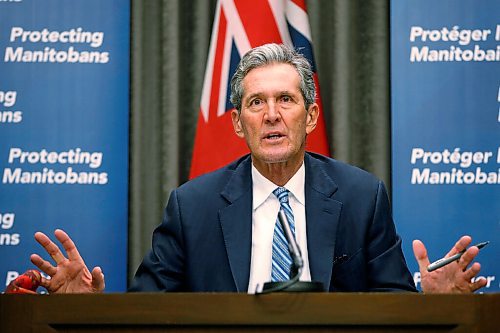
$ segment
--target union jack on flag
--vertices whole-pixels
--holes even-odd
[[[317,102],[322,110],[318,82],[313,56],[308,18],[304,0],[219,0],[217,4],[204,82],[190,173],[190,178],[212,171],[223,166],[249,152],[244,140],[237,137],[234,132],[231,120],[230,111],[234,108],[229,100],[230,94],[230,80],[242,56],[253,47],[269,43],[281,43],[293,46],[309,60],[313,67],[314,72],[318,98]],[[321,112],[316,129],[308,136],[306,149],[326,155],[329,154],[325,125]]]

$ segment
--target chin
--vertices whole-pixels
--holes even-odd
[[[276,152],[266,153],[259,156],[260,160],[266,163],[280,163],[289,161],[293,156],[294,155],[287,151],[285,152]]]

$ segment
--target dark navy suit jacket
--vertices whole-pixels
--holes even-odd
[[[154,231],[152,249],[144,259],[138,270],[129,291],[194,291],[247,292],[250,270],[252,234],[252,192],[251,159],[248,155],[223,168],[185,183],[171,193],[162,224]],[[320,155],[305,153],[305,189],[306,225],[310,271],[312,280],[322,282],[328,291],[378,291],[399,290],[416,291],[401,249],[401,240],[396,233],[384,184],[365,171]]]

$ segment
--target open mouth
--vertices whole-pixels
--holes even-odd
[[[264,135],[264,139],[269,140],[277,140],[285,136],[279,133],[271,133],[269,134],[265,136]]]

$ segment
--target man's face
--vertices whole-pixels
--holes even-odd
[[[242,105],[240,114],[234,109],[232,113],[232,118],[235,131],[238,136],[245,139],[252,154],[253,162],[257,167],[272,163],[282,163],[294,165],[301,165],[304,153],[306,136],[315,128],[319,112],[317,104],[312,105],[306,111],[304,100],[300,90],[300,77],[294,67],[288,64],[272,64],[266,66],[253,69],[246,76],[243,81],[244,94],[242,98]]]

